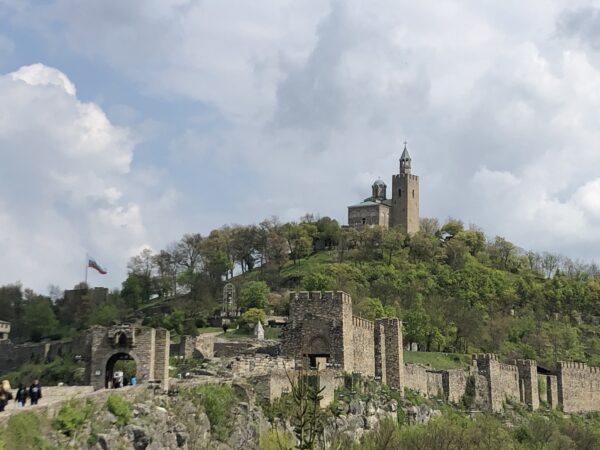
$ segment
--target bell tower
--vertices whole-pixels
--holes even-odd
[[[390,221],[392,227],[400,227],[402,231],[408,234],[413,234],[419,231],[420,227],[419,218],[419,177],[411,173],[411,158],[407,148],[407,144],[405,141],[404,149],[400,158],[400,163],[399,174],[393,175],[392,184],[392,195],[391,216]]]

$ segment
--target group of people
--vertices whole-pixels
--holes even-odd
[[[123,371],[115,371],[112,378],[112,382],[110,387],[115,388],[119,388],[130,385],[137,385],[137,379],[135,375],[132,375],[130,379]]]
[[[14,400],[18,408],[19,407],[24,407],[27,403],[28,398],[31,405],[36,405],[42,397],[42,388],[38,379],[35,379],[28,389],[21,382],[14,396]],[[13,399],[12,389],[8,380],[4,380],[0,386],[0,412],[4,411],[9,402]]]

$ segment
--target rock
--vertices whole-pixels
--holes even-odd
[[[117,420],[116,416],[110,412],[109,411],[105,411],[103,415],[103,420],[107,422],[112,424],[116,424]]]
[[[369,401],[366,405],[366,414],[367,416],[371,416],[375,414],[376,412],[376,408],[373,403],[374,402]]]
[[[393,412],[396,412],[398,408],[398,402],[395,400],[391,400],[388,404],[389,410]]]
[[[372,415],[371,416],[367,416],[365,420],[365,429],[369,430],[373,430],[378,428],[379,426],[379,421],[376,416]]]
[[[349,405],[349,411],[351,414],[358,415],[362,415],[364,411],[364,402],[357,400],[352,400]]]
[[[135,450],[145,450],[152,441],[152,440],[148,435],[146,430],[138,426],[132,425],[128,425],[124,430],[128,439],[132,443]]]

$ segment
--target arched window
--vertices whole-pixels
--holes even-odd
[[[398,190],[398,196],[401,197],[402,193],[400,187]]]
[[[415,198],[415,192],[413,188],[412,193],[412,198]]]

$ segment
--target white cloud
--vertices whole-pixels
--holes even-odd
[[[83,279],[85,253],[89,251],[110,270],[108,278],[95,281],[117,286],[123,278],[125,265],[130,254],[144,242],[146,233],[139,206],[124,194],[129,188],[127,178],[133,153],[134,141],[127,129],[112,126],[98,105],[77,100],[75,87],[63,72],[36,63],[0,77],[0,146],[2,157],[0,168],[0,224],[0,284],[20,280],[28,286],[44,291],[49,283],[59,283],[66,288]]]
[[[482,225],[490,234],[502,234],[524,247],[562,251],[574,257],[594,257],[600,252],[597,176],[600,135],[600,63],[596,22],[600,15],[586,0],[572,0],[566,13],[564,1],[530,2],[420,2],[377,0],[367,3],[353,0],[324,2],[267,1],[250,3],[231,0],[216,2],[181,0],[140,2],[55,0],[41,14],[31,11],[36,21],[60,21],[61,44],[78,53],[107,64],[139,85],[140,91],[175,101],[182,98],[209,104],[226,125],[197,127],[187,122],[181,135],[170,147],[179,162],[198,161],[198,172],[220,180],[218,205],[211,192],[184,192],[196,208],[212,208],[211,214],[187,209],[178,220],[206,230],[223,222],[255,221],[275,213],[286,219],[306,210],[345,219],[345,206],[368,196],[372,177],[382,176],[389,183],[405,138],[409,141],[415,172],[421,176],[423,215],[452,216]],[[100,168],[111,161],[110,174],[127,172],[130,159],[123,153],[101,161]],[[90,131],[94,141],[110,148],[109,138],[119,142],[120,128],[105,136]],[[108,223],[118,223],[137,214],[128,210],[115,215]],[[55,183],[69,187],[72,179],[60,172]],[[85,144],[75,154],[95,158]],[[127,194],[113,201],[127,209]],[[237,183],[242,186],[228,191],[222,187]],[[107,195],[107,185],[97,195]],[[156,247],[159,240],[148,239]]]

